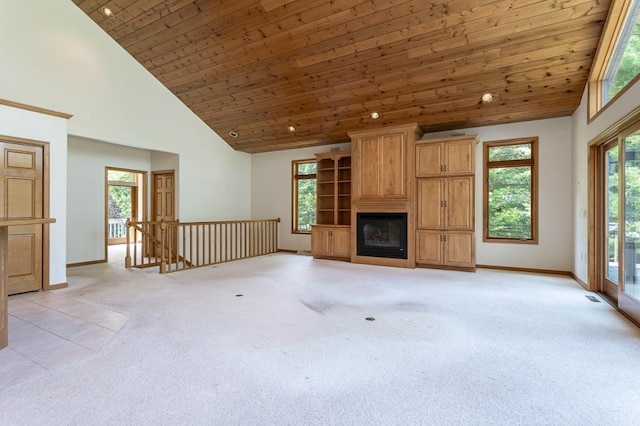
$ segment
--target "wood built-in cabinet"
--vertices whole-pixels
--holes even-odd
[[[311,240],[312,246],[312,254],[317,257],[350,259],[350,254],[351,192],[351,153],[347,151],[339,151],[316,154],[317,166],[316,178],[317,186],[317,196],[316,219],[317,225],[312,226]]]
[[[331,258],[348,260],[351,255],[350,242],[351,232],[349,226],[331,225],[312,225],[312,253],[314,257],[323,258]]]
[[[417,194],[416,211],[416,264],[420,266],[438,266],[469,270],[475,269],[475,204],[474,199],[475,177],[475,149],[478,138],[476,134],[446,138],[416,141],[416,190]]]
[[[354,158],[354,162],[357,166],[354,170],[354,200],[378,200],[407,199],[411,198],[409,194],[408,173],[407,163],[408,157],[408,151],[412,146],[416,126],[412,125],[409,129],[402,127],[391,128],[365,132],[349,132],[352,139]]]
[[[414,205],[415,193],[415,162],[414,158],[415,148],[414,143],[421,138],[422,132],[417,123],[354,131],[348,133],[351,139],[352,170],[352,222],[351,243],[352,251],[351,262],[411,268],[415,267],[415,209]],[[357,213],[407,213],[407,259],[357,255]]]

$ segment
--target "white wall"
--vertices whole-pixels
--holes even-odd
[[[252,154],[252,217],[256,219],[282,218],[279,227],[278,244],[280,249],[293,250],[311,250],[310,234],[295,234],[291,233],[292,225],[292,216],[291,212],[292,200],[292,160],[314,159],[314,153],[326,152],[336,148],[341,150],[350,149],[350,144],[335,145],[315,147],[257,154]]]
[[[67,190],[66,183],[67,119],[52,116],[0,105],[0,135],[9,136],[49,143],[50,166],[49,173],[50,180],[49,187],[50,193],[49,216],[56,219],[56,223],[50,225],[50,260],[49,264],[50,284],[66,284],[66,233],[67,225],[66,210]]]
[[[250,215],[250,190],[251,156],[234,151],[69,0],[2,0],[0,4],[0,81],[0,97],[7,100],[73,114],[68,123],[68,133],[75,136],[146,149],[176,153],[187,167],[180,168],[179,185],[181,220],[247,219]],[[65,166],[55,163],[56,168]]]
[[[476,264],[485,265],[564,271],[571,271],[572,247],[571,187],[571,117],[474,128],[423,135],[423,139],[452,134],[466,133],[479,135],[480,141],[476,149]],[[483,243],[483,142],[535,136],[539,137],[538,182],[538,244]]]
[[[573,171],[571,180],[573,192],[572,202],[573,230],[573,240],[574,252],[572,262],[572,271],[583,282],[588,283],[588,216],[593,213],[588,211],[588,144],[609,127],[640,105],[640,81],[623,93],[621,97],[611,104],[597,117],[589,123],[587,117],[587,91],[584,92],[581,104],[572,117],[572,135]]]
[[[68,190],[67,215],[68,223],[73,225],[67,228],[67,239],[70,243],[67,247],[67,263],[74,263],[103,260],[107,257],[104,250],[105,240],[105,167],[123,168],[143,171],[147,172],[147,178],[150,179],[150,151],[95,141],[89,139],[70,136],[68,142],[68,161],[67,186]]]

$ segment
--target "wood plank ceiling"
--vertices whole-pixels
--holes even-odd
[[[418,123],[427,132],[565,116],[572,114],[580,102],[611,0],[160,0],[73,0],[77,5],[217,133],[234,149],[251,153],[344,142],[348,131],[395,124]],[[485,91],[495,94],[492,103],[480,102]],[[101,8],[108,7],[115,16],[107,18]],[[382,115],[377,121],[369,116],[374,110]]]

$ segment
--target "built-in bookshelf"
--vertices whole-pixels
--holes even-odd
[[[316,220],[317,224],[332,225],[350,225],[351,219],[351,157],[349,151],[339,151],[326,153],[316,154],[317,164],[317,215]]]

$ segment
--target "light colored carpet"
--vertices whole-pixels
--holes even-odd
[[[501,424],[544,425],[631,425],[640,423],[640,331],[606,303],[591,303],[580,285],[565,277],[480,270],[475,274],[424,269],[409,270],[318,260],[305,256],[278,254],[163,276],[148,270],[125,270],[117,264],[69,268],[69,288],[55,293],[101,305],[129,315],[130,319],[102,350],[88,359],[0,390],[0,424],[5,425],[151,425],[490,425]]]

